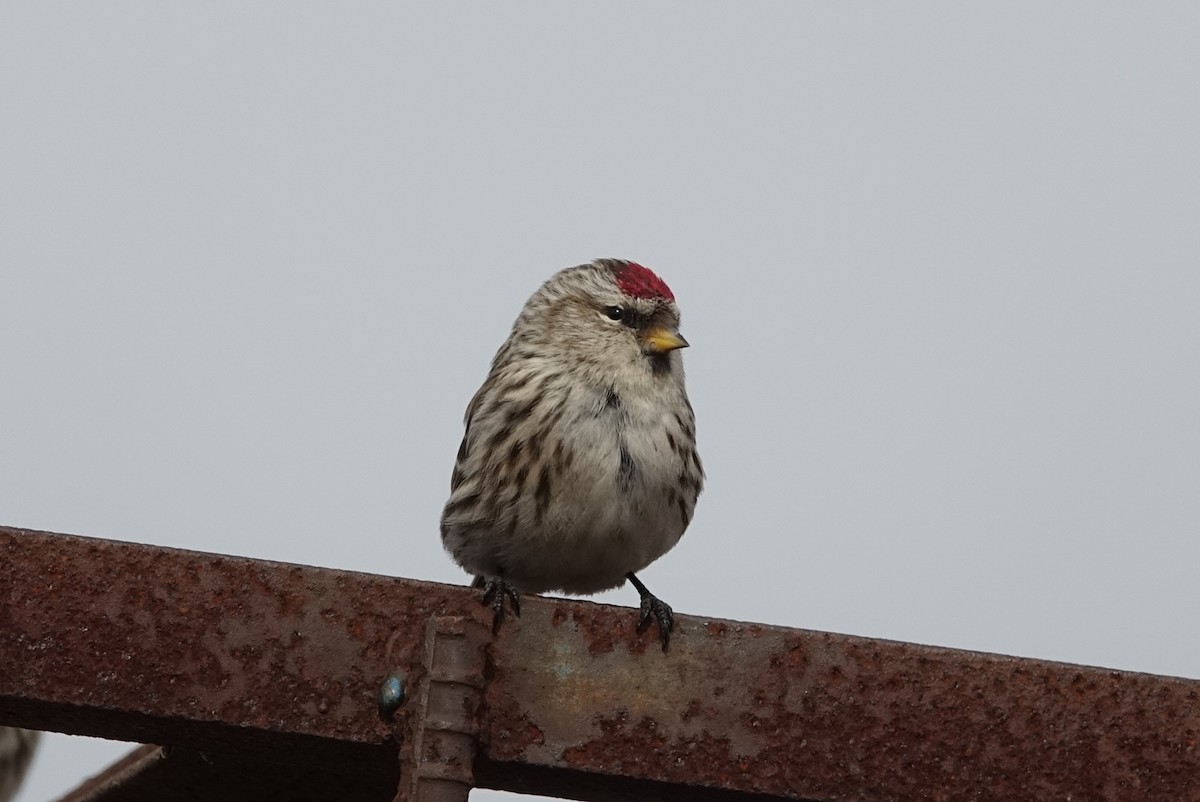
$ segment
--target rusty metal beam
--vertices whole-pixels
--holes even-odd
[[[167,749],[151,745],[142,745],[127,754],[96,775],[87,779],[66,795],[59,798],[57,802],[113,802],[118,799],[124,802],[136,802],[158,793],[163,784],[162,779],[157,776],[166,759]],[[164,794],[157,798],[171,798]]]
[[[475,783],[582,799],[747,800],[768,797],[814,800],[987,799],[1200,799],[1200,682],[682,615],[668,654],[656,649],[653,633],[637,636],[633,611],[575,601],[529,598],[520,617],[487,643]],[[459,616],[486,627],[488,617],[472,591],[458,587],[0,527],[0,723],[157,743],[274,766],[295,765],[389,776],[398,759],[390,728],[377,717],[375,694],[385,673],[395,670],[418,682],[425,629],[433,616]]]

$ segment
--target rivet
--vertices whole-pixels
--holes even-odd
[[[405,678],[399,671],[392,671],[386,676],[381,685],[378,696],[378,706],[381,717],[387,718],[399,708],[405,699]]]

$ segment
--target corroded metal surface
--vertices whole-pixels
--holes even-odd
[[[560,603],[529,608],[520,627],[494,645],[494,677],[488,688],[488,755],[493,762],[560,767],[586,775],[606,774],[812,800],[1200,800],[1200,682],[908,644],[731,622],[681,618],[682,630],[666,656],[633,636],[633,619],[598,608]]]
[[[474,783],[474,766],[477,756],[481,691],[484,684],[486,628],[460,617],[432,617],[429,622],[423,654],[424,677],[402,715],[401,728],[402,793],[397,794],[396,802],[466,802]]]
[[[495,646],[496,674],[487,694],[491,712],[488,754],[492,760],[563,766],[580,772],[618,774],[674,783],[704,785],[805,799],[853,800],[954,799],[1036,800],[1200,799],[1200,682],[734,622],[685,619],[684,631],[665,656],[639,642],[630,650],[632,622],[593,609],[564,604],[530,611],[519,630]]]
[[[652,633],[636,635],[634,611],[570,601],[526,599],[521,619],[508,622],[489,646],[477,784],[590,799],[750,800],[758,795],[810,800],[1200,800],[1200,682],[850,637],[681,616],[668,654],[658,650]],[[214,755],[265,755],[272,766],[295,762],[372,772],[394,772],[395,747],[377,713],[376,692],[386,672],[398,669],[415,686],[421,679],[421,645],[431,616],[463,616],[486,628],[486,611],[467,588],[0,528],[0,722],[115,738],[182,745]]]
[[[487,620],[467,589],[377,576],[85,538],[0,528],[0,666],[0,722],[22,723],[30,727],[123,740],[191,746],[197,749],[261,750],[295,762],[395,761],[390,729],[377,717],[375,695],[385,672],[385,648],[393,644],[387,660],[419,677],[419,652],[429,616],[450,610]]]

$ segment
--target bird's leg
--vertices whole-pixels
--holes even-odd
[[[515,586],[502,577],[498,576],[484,576],[480,575],[475,577],[471,586],[484,589],[482,600],[483,604],[491,607],[493,611],[493,634],[497,633],[506,614],[506,598],[511,605],[513,613],[516,617],[520,617],[520,603],[519,594]]]
[[[667,604],[652,594],[632,571],[625,576],[637,589],[641,597],[640,610],[640,618],[637,633],[644,633],[653,621],[657,623],[660,631],[660,637],[663,651],[666,652],[674,625],[672,608]]]

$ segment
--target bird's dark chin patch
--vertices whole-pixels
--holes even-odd
[[[649,363],[652,374],[656,376],[664,376],[670,374],[671,370],[671,362],[669,353],[660,353],[658,354],[647,354],[647,359]]]

